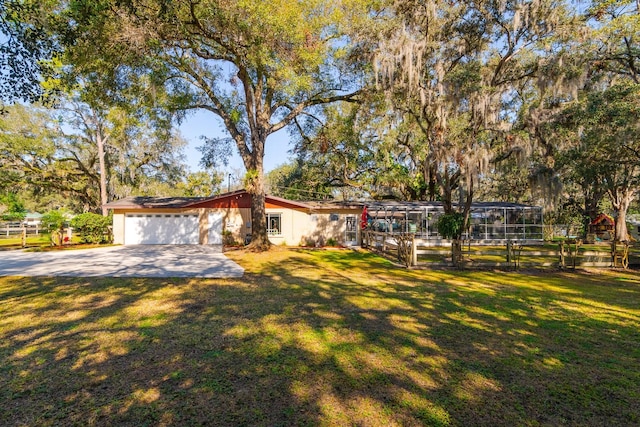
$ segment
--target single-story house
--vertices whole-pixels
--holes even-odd
[[[37,226],[41,224],[41,222],[43,215],[37,212],[27,212],[23,221],[23,223],[27,226]]]
[[[388,201],[352,202],[328,201],[295,201],[267,195],[265,208],[269,238],[275,245],[290,245],[321,246],[331,242],[346,246],[355,246],[361,242],[362,223],[365,218],[369,229],[391,233],[398,232],[414,232],[417,237],[442,243],[435,227],[438,217],[445,212],[440,202],[410,202]],[[251,234],[251,196],[244,189],[210,197],[130,197],[106,204],[113,212],[113,228],[114,244],[198,244],[223,245],[223,234],[228,234],[234,241],[245,242]],[[480,202],[472,204],[471,227],[466,237],[482,242],[492,243],[509,240],[542,240],[542,208],[512,203],[492,202]]]
[[[129,197],[104,205],[113,211],[113,228],[114,244],[222,244],[223,232],[230,233],[234,241],[243,242],[251,235],[251,197],[245,189],[209,197]],[[293,245],[325,245],[331,238],[336,244],[357,245],[360,237],[359,222],[364,203],[334,202],[300,202],[267,195],[266,200],[266,209],[268,233],[272,244]]]

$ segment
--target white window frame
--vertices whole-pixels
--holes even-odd
[[[272,237],[275,236],[282,236],[282,213],[266,213],[267,234]],[[277,219],[277,223],[279,227],[275,229],[271,227],[272,221]]]

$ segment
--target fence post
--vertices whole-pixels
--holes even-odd
[[[418,262],[417,261],[417,243],[414,235],[411,239],[411,266],[417,266]]]
[[[27,238],[26,227],[24,226],[22,227],[21,240],[21,245],[23,248],[26,247],[26,242]]]

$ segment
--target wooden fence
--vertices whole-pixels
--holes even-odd
[[[546,244],[527,242],[508,242],[500,245],[482,246],[468,240],[462,243],[461,266],[471,268],[565,268],[588,267],[624,267],[640,265],[640,248],[618,243],[614,246],[609,243],[582,245],[582,241],[566,239],[555,244]],[[435,247],[433,241],[417,238],[411,233],[385,233],[366,230],[363,234],[363,246],[393,259],[408,267],[439,267],[452,265],[450,241],[440,241]]]
[[[5,238],[18,238],[22,236],[25,231],[27,236],[36,236],[43,233],[42,228],[38,225],[24,225],[19,222],[4,222],[0,224],[0,239]]]

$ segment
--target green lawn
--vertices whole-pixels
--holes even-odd
[[[537,273],[406,270],[393,267],[385,260],[365,252],[323,250],[311,251],[278,249],[266,254],[228,253],[246,268],[245,278],[239,280],[0,278],[0,426],[116,425],[266,425],[390,426],[394,425],[475,426],[599,426],[640,425],[640,273],[632,271]]]
[[[26,242],[27,246],[31,247],[38,246],[51,245],[51,240],[48,234],[42,233],[36,236],[32,235],[28,236]],[[10,237],[2,236],[0,239],[0,250],[5,249],[13,249],[21,247],[22,243],[21,237]]]

